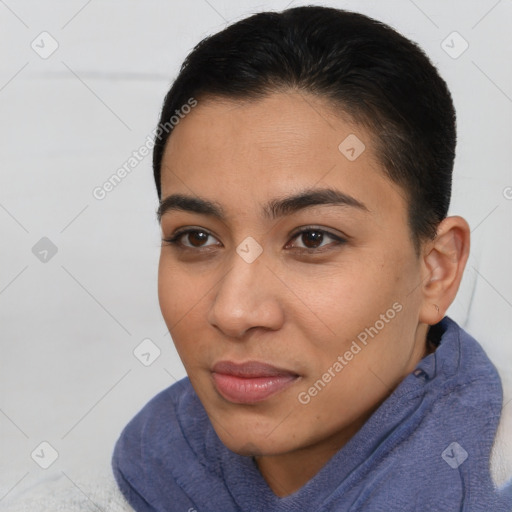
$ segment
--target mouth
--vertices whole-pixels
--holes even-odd
[[[230,361],[220,361],[213,366],[212,377],[215,388],[222,397],[231,403],[246,404],[261,402],[290,387],[300,376],[294,372],[286,369],[279,368],[257,361],[250,361],[243,363],[237,363]]]

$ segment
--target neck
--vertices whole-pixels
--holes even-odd
[[[279,497],[285,497],[297,491],[319,472],[326,463],[332,458],[360,428],[368,418],[380,404],[380,403],[349,427],[327,439],[324,439],[319,443],[284,454],[253,457],[263,477],[273,492]]]

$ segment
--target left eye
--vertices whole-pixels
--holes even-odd
[[[296,248],[303,249],[316,249],[320,247],[324,247],[330,244],[322,244],[328,239],[333,240],[336,245],[344,243],[346,241],[342,238],[321,229],[310,228],[301,231],[295,234],[292,240],[299,238],[303,245]]]

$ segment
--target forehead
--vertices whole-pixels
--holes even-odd
[[[319,185],[334,187],[359,199],[370,207],[384,210],[394,202],[403,203],[404,192],[386,176],[376,157],[372,134],[352,121],[348,117],[324,100],[310,94],[294,92],[277,92],[260,99],[247,101],[230,100],[215,98],[199,99],[198,104],[174,129],[167,143],[162,164],[162,198],[176,191],[204,196],[217,200],[235,201],[244,196],[247,204],[259,198],[284,195],[290,192]]]
[[[195,147],[212,151],[211,156],[228,152],[233,155],[248,156],[253,152],[258,152],[260,157],[267,159],[296,160],[313,151],[316,160],[321,153],[325,157],[340,157],[338,144],[351,133],[356,131],[368,150],[372,145],[371,135],[354,123],[350,123],[347,115],[329,105],[322,99],[308,93],[290,92],[277,92],[256,100],[239,100],[210,97],[198,101],[198,106],[177,125],[169,139],[167,147],[176,156],[184,139],[194,139]]]

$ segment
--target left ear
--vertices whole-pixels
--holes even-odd
[[[446,311],[453,301],[458,290],[469,254],[470,246],[470,229],[466,220],[459,216],[446,217],[439,225],[436,237],[424,245],[422,259],[422,288],[423,302],[419,314],[419,321],[432,326],[437,323],[445,316]]]

